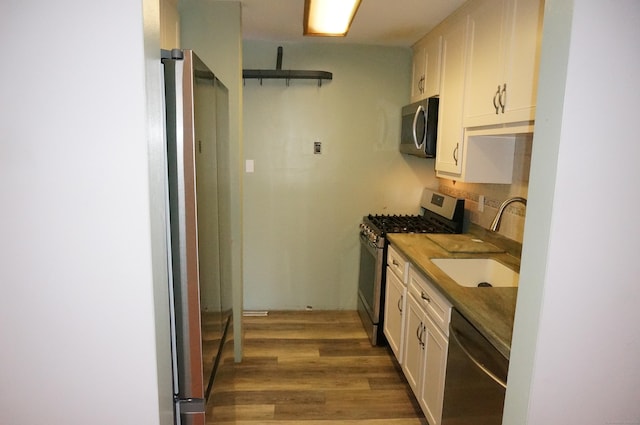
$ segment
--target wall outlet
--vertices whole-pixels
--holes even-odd
[[[484,212],[485,196],[483,195],[479,195],[478,200],[477,210],[480,212]]]
[[[321,142],[317,141],[315,142],[314,143],[314,154],[321,154]]]

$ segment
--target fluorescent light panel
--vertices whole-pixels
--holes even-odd
[[[321,36],[345,36],[352,22],[361,0],[305,0],[304,35]]]

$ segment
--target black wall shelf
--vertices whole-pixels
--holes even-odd
[[[288,87],[290,80],[299,79],[305,79],[318,80],[318,86],[322,87],[322,80],[332,80],[332,73],[326,71],[304,70],[282,70],[282,58],[283,50],[282,46],[278,46],[277,55],[276,69],[268,69],[263,70],[257,69],[243,69],[243,79],[259,79],[261,85],[263,79],[285,79]]]

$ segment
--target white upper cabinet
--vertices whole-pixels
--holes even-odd
[[[437,176],[463,182],[508,184],[512,182],[513,159],[516,134],[533,131],[532,121],[535,117],[535,98],[537,89],[539,50],[543,8],[541,0],[477,0],[468,3],[436,30],[443,34],[439,122],[436,160],[435,167]]]
[[[439,35],[427,35],[413,46],[413,66],[412,79],[411,102],[416,102],[422,99],[439,95],[440,91],[440,79],[442,39]]]
[[[457,155],[460,171],[450,172],[438,169],[439,159],[436,160],[436,173],[437,177],[468,183],[483,183],[508,184],[512,182],[516,135],[507,133],[515,129],[498,129],[485,127],[476,129],[464,131],[464,140]],[[522,132],[532,132],[532,126],[518,129]],[[501,132],[505,134],[495,134]]]
[[[427,61],[426,46],[423,39],[413,46],[412,67],[411,103],[416,102],[425,97],[426,61]]]
[[[465,63],[466,56],[467,20],[466,14],[450,21],[443,29],[442,36],[442,66],[440,88],[439,115],[438,120],[438,137],[436,151],[436,172],[445,172],[455,174],[461,174],[463,161],[462,155],[464,142],[463,137],[464,133],[462,124],[463,110]]]
[[[440,35],[435,35],[427,38],[426,49],[426,69],[425,92],[425,97],[428,98],[440,95],[441,74],[442,38]]]
[[[463,127],[473,127],[530,121],[534,120],[537,88],[540,39],[543,9],[541,0],[480,0],[473,3],[468,10],[469,22],[469,37],[465,87]]]

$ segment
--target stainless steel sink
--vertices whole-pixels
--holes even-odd
[[[469,287],[518,287],[519,274],[506,266],[495,260],[487,258],[436,258],[430,260],[460,286]]]

